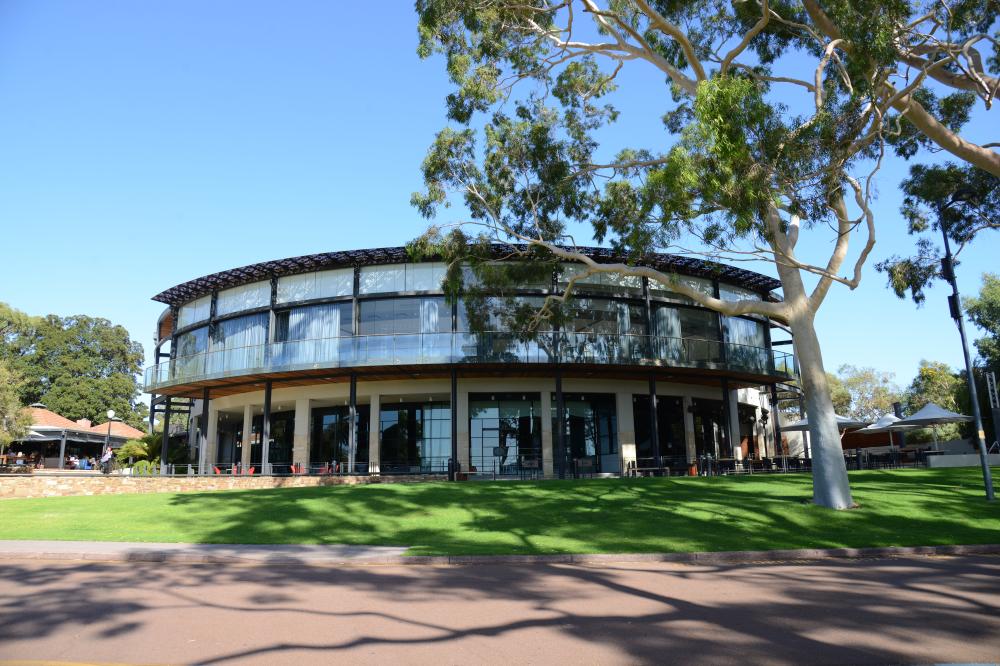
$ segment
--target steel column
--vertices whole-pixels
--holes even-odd
[[[722,415],[723,434],[725,442],[727,443],[730,450],[730,456],[735,458],[735,450],[731,435],[730,408],[731,399],[729,393],[729,384],[728,379],[724,378],[721,381],[721,386],[723,402]]]
[[[167,468],[167,461],[169,442],[169,435],[171,415],[171,406],[172,404],[170,395],[165,397],[163,417],[163,430],[161,438],[160,467],[161,476]]]
[[[60,449],[58,467],[60,470],[64,469],[65,450],[66,446],[67,436],[67,431],[63,430],[61,435],[60,444]]]
[[[351,373],[349,387],[349,473],[355,473],[357,447],[358,443],[357,393],[357,377],[356,373]]]
[[[962,311],[961,299],[954,270],[954,264],[947,229],[942,223],[941,228],[944,242],[945,256],[942,262],[944,276],[951,286],[953,291],[948,300],[952,317],[955,321],[959,331],[967,377],[967,382],[973,414],[975,433],[975,439],[978,449],[985,490],[985,496],[988,501],[994,501],[994,492],[992,478],[985,441],[985,435],[975,380],[974,369],[967,342]]]
[[[261,473],[265,474],[269,473],[269,449],[270,443],[271,421],[272,381],[268,379],[265,384],[263,412],[262,435],[262,453],[261,462],[262,468]]]
[[[654,462],[657,475],[662,466],[658,428],[658,404],[656,383],[655,376],[650,375],[649,380],[650,421],[650,432]]]
[[[202,404],[202,410],[199,421],[199,473],[204,474],[208,464],[207,457],[207,436],[209,413],[210,391],[207,387],[203,389]]]
[[[565,430],[565,402],[562,387],[562,376],[561,369],[557,368],[555,377],[556,410],[555,441],[556,473],[559,478],[565,478],[566,474],[566,461],[567,457],[566,453]]]
[[[453,366],[451,369],[450,377],[451,383],[450,387],[451,393],[450,400],[451,424],[451,458],[452,462],[449,466],[449,479],[453,481],[456,480],[456,472],[460,471],[459,467],[458,448],[458,408],[457,369]]]
[[[779,411],[776,384],[770,384],[770,399],[771,413],[774,441],[774,456],[782,455],[783,469],[787,469],[787,458],[782,443],[781,427],[779,421]]]

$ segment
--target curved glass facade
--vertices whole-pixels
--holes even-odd
[[[470,333],[469,312],[463,303],[449,304],[439,289],[446,270],[442,263],[376,265],[296,274],[225,289],[178,306],[170,359],[146,369],[145,388],[151,390],[217,378],[311,369],[444,364],[573,364],[702,368],[787,379],[795,376],[792,355],[769,348],[768,321],[758,317],[724,317],[695,305],[666,285],[629,276],[603,274],[579,279],[562,325],[541,327],[535,339],[525,340],[510,332],[502,300],[485,301],[474,315],[484,322],[481,333]],[[581,269],[568,265],[547,283],[526,285],[521,296],[514,293],[515,301],[538,307],[546,294],[559,294],[566,281]],[[725,299],[761,298],[761,294],[698,277],[678,275],[679,282]]]

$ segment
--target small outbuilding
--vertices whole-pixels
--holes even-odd
[[[109,440],[113,449],[121,447],[126,441],[143,437],[146,433],[120,421],[106,423],[93,425],[91,421],[84,419],[73,421],[50,410],[38,402],[28,407],[33,421],[27,436],[20,440],[12,442],[7,451],[0,459],[0,465],[31,465],[39,468],[64,469],[68,458],[73,457],[80,461],[90,459],[99,460],[104,446]],[[89,465],[82,462],[79,467],[86,469]]]

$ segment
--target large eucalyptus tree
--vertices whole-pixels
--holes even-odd
[[[695,301],[726,315],[759,314],[787,322],[792,328],[810,420],[814,460],[814,502],[825,507],[846,508],[853,504],[813,317],[834,284],[856,288],[875,242],[876,221],[870,207],[875,175],[885,159],[910,156],[931,145],[994,175],[1000,174],[1000,157],[991,147],[973,144],[958,133],[977,98],[989,109],[998,85],[979,49],[997,44],[986,32],[996,19],[997,5],[989,0],[959,2],[706,0],[417,0],[421,57],[443,54],[453,89],[446,102],[451,125],[437,135],[422,166],[426,187],[412,201],[428,218],[458,192],[472,219],[434,227],[413,245],[417,252],[432,249],[453,259],[452,284],[458,279],[458,260],[468,257],[467,240],[520,242],[525,253],[583,264],[577,279],[602,271],[639,275],[666,282]],[[770,260],[782,284],[783,301],[725,301],[697,292],[670,276],[631,263],[598,264],[577,250],[571,232],[577,224],[592,225],[594,237],[634,261],[650,251],[701,253],[731,261]],[[664,126],[639,146],[601,146],[602,129],[619,119],[612,102],[624,68],[647,68],[662,75],[663,85],[642,91]],[[799,236],[806,233],[824,236],[831,249],[825,261],[810,264],[795,253]],[[861,248],[849,253],[849,240],[859,234]]]

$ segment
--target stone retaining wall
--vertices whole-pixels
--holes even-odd
[[[146,477],[47,475],[0,475],[0,499],[53,497],[64,496],[193,492],[349,485],[373,483],[430,481],[447,479],[447,475],[417,475],[370,477],[332,476],[296,476],[284,477],[215,475],[211,476]]]

